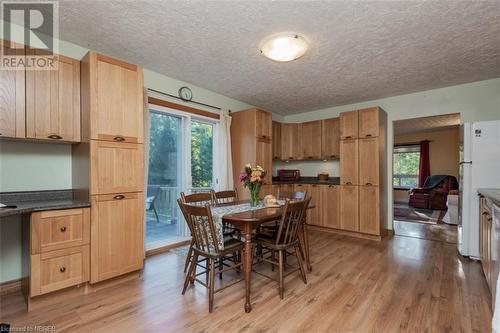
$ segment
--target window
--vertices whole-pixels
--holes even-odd
[[[213,183],[213,124],[192,120],[191,125],[191,166],[192,188],[211,188]]]
[[[393,152],[393,170],[394,174],[393,179],[393,186],[397,189],[409,189],[418,185],[418,177],[420,154],[420,149],[419,145],[402,145],[398,146],[395,146]]]

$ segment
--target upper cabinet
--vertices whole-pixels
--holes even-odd
[[[26,138],[72,142],[80,142],[80,61],[59,55],[57,70],[26,70]],[[30,54],[39,55],[37,50],[29,52]]]
[[[312,121],[310,122],[306,122],[301,124],[301,151],[302,149],[301,155],[303,159],[321,159],[321,132],[322,130],[321,121]]]
[[[272,124],[272,156],[273,160],[277,160],[281,159],[281,123],[273,121]]]
[[[358,138],[358,111],[351,111],[345,112],[340,113],[340,133],[341,139],[353,139]]]
[[[377,106],[372,108],[363,109],[358,111],[359,117],[359,138],[363,138],[378,137],[379,135],[379,118],[380,110]]]
[[[262,110],[256,109],[255,113],[256,121],[256,136],[261,139],[264,139],[271,140],[272,136],[272,116],[271,114],[267,112]]]
[[[120,142],[143,143],[143,114],[144,110],[143,79],[142,68],[102,55],[90,51],[82,61],[82,81],[85,87],[94,87],[91,91],[82,90],[82,93],[89,94],[90,98],[83,103],[84,112],[90,111],[90,118],[92,123],[90,127],[90,139],[106,140]]]
[[[0,137],[23,138],[25,137],[25,71],[19,70],[8,70],[2,69],[0,72]],[[25,52],[23,48],[16,48],[15,53],[19,56],[23,56]],[[0,45],[7,48],[9,45],[6,41],[0,40]]]
[[[339,145],[340,141],[340,137],[339,118],[329,118],[321,121],[321,159],[338,159],[340,154],[340,149]]]
[[[300,146],[301,134],[300,135],[301,128],[301,124],[293,123],[284,124],[281,125],[281,160],[297,160],[301,158]]]

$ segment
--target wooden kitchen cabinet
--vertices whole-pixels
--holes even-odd
[[[104,141],[99,141],[93,140],[91,143],[91,171],[93,175],[91,182],[91,194],[104,194],[124,192],[139,192],[143,190],[144,186],[144,158],[143,145],[139,144]]]
[[[279,194],[279,185],[267,184],[263,184],[261,188],[260,194],[260,198],[262,199],[267,195],[272,195],[277,198]]]
[[[301,154],[302,158],[306,160],[319,159],[321,158],[322,125],[321,121],[312,121],[310,122],[306,122],[301,124],[301,135],[300,139],[301,143]]]
[[[80,135],[80,118],[81,114],[80,105],[80,61],[67,57],[59,55],[58,58],[57,70],[26,70],[26,138],[70,142],[79,142],[81,138]],[[34,50],[29,54],[38,54],[44,51]]]
[[[144,226],[143,222],[144,208],[144,193],[124,193],[122,194],[109,194],[92,196],[91,201],[92,205],[91,248],[91,271],[90,282],[94,283],[143,268],[144,252]]]
[[[375,235],[381,235],[380,220],[380,203],[379,190],[378,186],[359,186],[359,231],[363,233]]]
[[[320,185],[314,184],[310,184],[306,186],[307,190],[307,195],[311,197],[310,205],[315,207],[307,210],[307,223],[313,225],[321,225],[321,220],[320,215],[321,211],[319,206],[320,202]]]
[[[293,192],[295,191],[295,185],[293,184],[279,184],[278,193],[277,198],[282,199],[289,198],[293,196]]]
[[[273,121],[272,124],[272,152],[273,160],[280,160],[281,158],[281,123]]]
[[[272,143],[267,139],[256,139],[256,148],[255,157],[256,155],[255,164],[260,165],[263,169],[267,171],[267,173],[263,180],[268,184],[272,183]]]
[[[340,113],[340,135],[341,139],[353,139],[358,138],[358,111],[351,111],[345,112]]]
[[[25,138],[25,71],[21,70],[10,70],[2,69],[0,72],[0,137],[21,138]],[[16,56],[23,57],[25,52],[23,48],[16,48],[15,51]],[[9,47],[8,42],[0,39],[0,45],[3,47]]]
[[[340,163],[340,180],[341,184],[346,185],[358,185],[359,183],[358,173],[359,167],[359,159],[358,155],[359,147],[359,140],[355,139],[350,139],[346,140],[342,140],[340,143],[340,152],[341,156]]]
[[[359,185],[379,185],[379,154],[379,142],[378,138],[371,138],[367,139],[358,139],[359,153]]]
[[[300,148],[300,128],[301,124],[293,123],[287,124],[282,124],[281,129],[281,160],[296,160],[301,159]]]
[[[91,139],[122,142],[143,143],[143,124],[144,104],[142,67],[130,64],[90,51],[82,61],[82,94],[89,95],[89,99],[83,99],[82,104],[82,112],[90,112],[90,131]]]
[[[379,137],[379,116],[380,110],[377,106],[372,108],[358,110],[359,118],[359,138]]]
[[[340,121],[339,118],[329,118],[321,121],[321,159],[338,159],[340,154],[340,130],[339,125]]]
[[[255,125],[256,127],[256,134],[257,138],[269,140],[273,139],[272,138],[272,116],[271,114],[267,112],[262,110],[256,109],[255,115],[256,117]]]
[[[332,185],[320,185],[320,198],[319,202],[320,216],[321,226],[329,228],[339,229],[341,228],[340,221],[340,186]]]
[[[359,187],[352,185],[341,185],[340,196],[340,226],[342,230],[352,231],[359,232]]]

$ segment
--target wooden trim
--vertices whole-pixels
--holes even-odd
[[[133,64],[127,63],[123,61],[119,60],[100,54],[96,54],[96,59],[99,61],[107,62],[107,63],[115,65],[134,71],[138,71],[138,66]]]
[[[183,241],[174,243],[148,250],[147,249],[145,253],[146,257],[152,256],[163,253],[167,252],[175,248],[184,246],[189,245],[191,241],[190,240],[187,240]]]
[[[335,234],[338,234],[355,238],[358,238],[371,240],[380,241],[382,240],[382,236],[365,234],[351,231],[328,228],[308,224],[307,227],[311,229],[311,230],[322,231]]]
[[[206,111],[183,105],[171,102],[153,97],[148,96],[148,103],[156,105],[174,109],[190,113],[202,116],[219,120],[220,116],[217,114]]]
[[[0,283],[0,296],[2,296],[21,291],[22,283],[22,278],[21,278],[13,280],[7,281]]]

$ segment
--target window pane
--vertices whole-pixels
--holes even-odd
[[[399,146],[394,148],[393,160],[394,162],[393,169],[394,171],[393,186],[398,187],[410,188],[411,187],[416,187],[418,182],[418,175],[419,163],[420,155],[419,146],[411,145],[413,146]]]
[[[213,173],[213,125],[196,121],[192,121],[191,126],[191,168],[192,184],[193,188],[208,187],[212,187]]]

